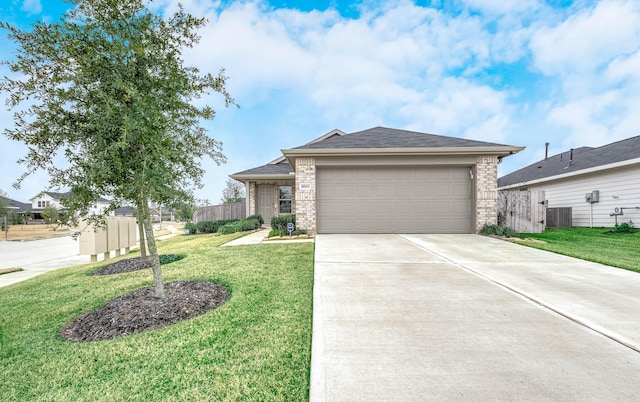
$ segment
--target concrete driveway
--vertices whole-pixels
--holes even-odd
[[[524,400],[637,400],[640,387],[640,274],[604,266],[524,247],[478,235],[319,235],[316,240],[312,358],[310,401]]]

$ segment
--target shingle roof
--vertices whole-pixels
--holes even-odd
[[[571,158],[571,151],[567,151],[542,160],[506,175],[498,179],[498,186],[503,187],[578,171],[633,159],[640,158],[640,136],[636,136],[628,139],[619,141],[596,148],[586,147],[577,148],[573,150],[573,158]]]
[[[382,127],[373,128],[341,136],[334,136],[319,142],[307,144],[293,149],[355,149],[378,148],[437,148],[460,147],[475,147],[504,146],[499,144],[485,142],[430,134]]]
[[[430,134],[382,127],[376,127],[367,130],[346,134],[336,129],[313,141],[299,147],[282,152],[290,152],[294,150],[323,150],[356,149],[360,150],[373,149],[405,149],[418,148],[422,149],[443,148],[478,148],[497,147],[514,148],[506,151],[512,153],[521,149],[493,143]],[[293,171],[288,161],[283,158],[271,163],[229,175],[233,178],[238,179],[243,176],[250,176],[254,175],[263,176],[287,175]]]
[[[37,196],[32,198],[32,199],[37,197],[41,194],[47,194],[54,199],[58,200],[62,200],[68,197],[71,193],[70,192],[66,192],[62,193],[60,192],[42,191],[44,192],[38,194]],[[98,197],[95,202],[101,202],[108,203],[112,202],[110,200],[103,197]]]
[[[257,167],[240,172],[233,174],[236,175],[286,175],[293,171],[289,163],[285,160],[278,163],[272,164],[268,164]]]
[[[18,201],[11,199],[6,197],[0,196],[0,200],[1,198],[6,204],[12,212],[20,213],[29,211],[31,208],[31,204]]]

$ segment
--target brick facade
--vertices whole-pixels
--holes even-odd
[[[257,194],[256,182],[249,182],[248,187],[248,192],[247,190],[248,197],[249,203],[248,201],[249,209],[247,215],[247,216],[254,215],[256,214]]]
[[[497,167],[498,161],[497,156],[478,156],[475,169],[476,183],[476,191],[475,232],[478,233],[484,224],[497,224],[497,200],[498,196],[497,183]]]
[[[272,215],[279,215],[279,186],[292,186],[292,196],[294,197],[292,200],[292,213],[295,213],[296,209],[295,196],[295,184],[293,180],[260,180],[258,181],[252,181],[248,183],[248,215],[258,214],[258,192],[257,187],[264,185],[271,186],[273,205]],[[269,217],[262,216],[267,221]],[[268,224],[270,222],[264,222]]]
[[[311,157],[298,157],[295,162],[296,183],[294,192],[295,196],[296,226],[313,234],[317,230],[316,223],[316,175],[315,158]]]
[[[272,184],[275,193],[274,198],[277,204],[278,185],[293,185],[292,212],[296,214],[296,226],[313,234],[317,231],[316,186],[316,170],[314,157],[298,157],[295,161],[295,183],[288,181],[252,181],[248,183],[247,190],[249,202],[248,215],[257,214],[257,185]],[[475,233],[479,232],[485,223],[493,224],[497,223],[497,167],[498,161],[497,156],[478,156],[476,165],[474,169],[475,181]],[[278,214],[277,209],[273,214]]]

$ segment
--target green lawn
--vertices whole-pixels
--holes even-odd
[[[569,228],[567,229],[547,229],[543,234],[535,234],[527,233],[520,236],[541,240],[546,243],[536,243],[530,242],[520,243],[528,246],[600,263],[633,271],[640,272],[640,231],[631,234],[613,233],[606,233],[614,230],[610,228]]]
[[[218,309],[190,320],[155,330],[110,340],[86,343],[69,343],[58,336],[59,328],[78,314],[95,309],[111,299],[152,283],[150,270],[110,276],[91,277],[86,274],[105,264],[101,263],[58,270],[0,290],[0,361],[2,368],[0,379],[0,399],[8,401],[140,400],[271,401],[299,401],[308,399],[311,337],[313,268],[313,244],[284,244],[218,248],[221,243],[241,236],[234,234],[220,237],[215,235],[183,236],[158,243],[161,253],[187,254],[185,259],[163,266],[165,282],[180,280],[205,280],[224,284],[230,291],[230,299]]]

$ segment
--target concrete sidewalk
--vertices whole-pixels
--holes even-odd
[[[310,401],[536,400],[637,400],[640,383],[640,353],[589,328],[589,322],[633,343],[640,330],[640,323],[633,311],[640,309],[640,275],[475,235],[319,235],[316,240],[311,381]],[[609,320],[607,315],[629,304]],[[553,304],[552,310],[540,302]]]
[[[277,244],[300,243],[304,243],[313,242],[316,240],[313,238],[308,239],[274,240],[268,240],[267,237],[269,233],[270,229],[268,228],[263,228],[251,233],[237,239],[230,241],[221,245],[222,247],[233,246],[249,245],[266,244]]]

